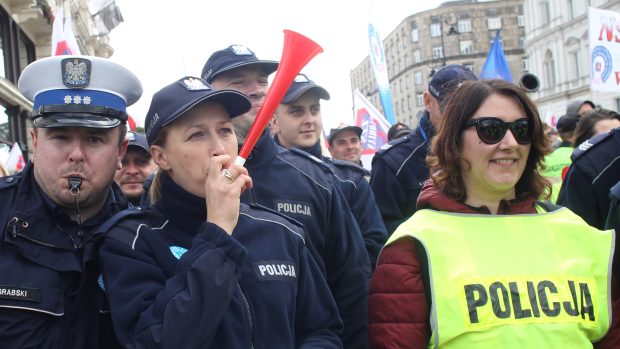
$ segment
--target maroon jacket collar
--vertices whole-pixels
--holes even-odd
[[[492,214],[486,206],[474,207],[455,200],[449,197],[437,189],[433,181],[429,179],[425,182],[417,201],[417,209],[429,208],[442,211],[446,211],[456,213],[485,214]],[[500,203],[499,214],[517,214],[536,213],[535,205],[536,199],[529,197],[524,199],[502,200]]]

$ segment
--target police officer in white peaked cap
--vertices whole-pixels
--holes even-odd
[[[122,66],[102,58],[82,56],[54,56],[36,61],[25,68],[17,85],[25,97],[34,103],[32,136],[33,154],[31,160],[20,174],[0,179],[0,256],[0,348],[119,348],[112,328],[96,251],[108,219],[129,205],[113,179],[127,146],[126,134],[127,106],[138,101],[143,89],[136,76]]]
[[[118,126],[127,121],[126,107],[136,102],[142,94],[142,87],[137,77],[125,68],[106,59],[97,57],[75,56],[54,56],[37,61],[27,67],[23,72],[18,83],[18,87],[25,97],[34,103],[33,114],[33,127],[77,127],[110,128]]]

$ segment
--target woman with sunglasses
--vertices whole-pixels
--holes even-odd
[[[115,330],[122,346],[130,348],[342,348],[338,335],[342,326],[334,300],[320,270],[306,249],[303,230],[299,224],[260,207],[240,204],[240,194],[253,185],[246,168],[232,163],[237,154],[237,141],[231,119],[248,111],[252,105],[246,95],[230,90],[213,90],[200,78],[185,77],[165,87],[154,95],[146,119],[146,133],[152,156],[160,168],[151,186],[153,208],[133,209],[113,218],[100,251],[103,278],[102,283],[107,292]]]
[[[616,317],[612,325],[611,309],[616,310],[620,302],[611,296],[611,258],[613,254],[613,232],[595,230],[568,209],[548,206],[537,201],[550,187],[538,172],[544,157],[550,150],[536,106],[517,86],[501,80],[465,81],[453,94],[445,110],[443,122],[432,143],[432,150],[427,159],[431,172],[431,180],[427,181],[417,201],[418,211],[395,231],[382,252],[371,284],[369,325],[371,348],[590,348],[596,343],[599,348],[618,347],[620,336]]]

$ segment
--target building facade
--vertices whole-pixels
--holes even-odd
[[[442,66],[450,64],[463,64],[469,67],[474,73],[479,74],[498,30],[500,30],[504,51],[515,82],[523,71],[525,28],[523,0],[482,1],[470,0],[448,1],[437,8],[414,14],[404,19],[383,41],[392,96],[393,107],[396,119],[412,127],[417,125],[419,114],[424,111],[423,94],[427,87],[431,74]],[[357,89],[370,100],[377,109],[382,111],[381,105],[370,60],[368,56],[350,73],[352,90]]]
[[[96,29],[92,18],[88,0],[0,0],[0,45],[2,64],[0,64],[0,147],[7,147],[17,142],[25,155],[28,156],[32,149],[28,132],[30,125],[29,115],[33,105],[21,95],[16,86],[21,73],[27,65],[37,59],[50,56],[51,52],[51,41],[53,20],[58,8],[63,8],[65,14],[70,13],[73,20],[73,30],[82,54],[109,57],[113,52],[107,35],[100,35]]]
[[[596,104],[611,110],[620,110],[620,93],[599,92],[590,90],[590,66],[588,26],[588,6],[596,8],[620,12],[620,1],[584,0],[525,0],[524,4],[526,35],[525,49],[526,53],[526,64],[530,71],[539,77],[541,84],[539,91],[531,95],[538,106],[542,116],[549,122],[551,116],[555,116],[555,120],[565,113],[567,104],[576,99],[586,99],[591,100]]]

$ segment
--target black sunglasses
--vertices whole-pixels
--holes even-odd
[[[497,144],[503,139],[508,129],[510,129],[516,141],[520,144],[525,145],[531,143],[533,136],[533,129],[531,121],[526,118],[519,119],[513,122],[506,122],[496,117],[482,117],[478,118],[470,119],[464,124],[463,130],[464,129],[474,126],[476,127],[477,134],[481,141],[487,144]]]

